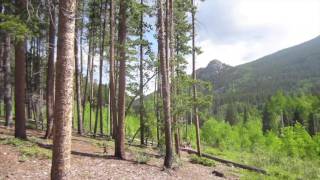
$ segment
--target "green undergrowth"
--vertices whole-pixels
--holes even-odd
[[[135,159],[138,164],[147,164],[150,160],[151,158],[148,154],[140,152],[136,154]]]
[[[257,167],[266,170],[268,174],[266,175],[261,174],[246,170],[240,169],[238,170],[241,175],[241,179],[246,179],[251,180],[258,179],[256,180],[265,179],[269,180],[288,179],[309,179],[311,180],[316,179],[320,179],[320,159],[308,159],[308,160],[295,157],[291,157],[278,155],[274,153],[268,153],[262,150],[257,148],[255,152],[245,152],[225,150],[220,150],[216,148],[209,147],[205,147],[204,153],[213,155],[229,160],[248,165]]]
[[[205,166],[211,167],[215,166],[215,162],[212,160],[202,157],[200,157],[196,155],[191,155],[190,160],[191,163],[204,165]]]
[[[35,138],[31,138],[28,141],[10,137],[5,137],[7,138],[0,138],[0,144],[2,144],[9,145],[14,147],[19,151],[20,155],[19,160],[22,161],[28,160],[30,158],[49,159],[51,159],[52,155],[51,150],[39,147],[36,142],[39,141]]]

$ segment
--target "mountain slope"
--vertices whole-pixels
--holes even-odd
[[[220,98],[231,97],[234,99],[250,101],[260,101],[280,90],[290,93],[301,91],[314,91],[320,88],[320,36],[319,36],[311,40],[296,46],[282,50],[249,63],[234,67],[232,67],[225,65],[221,66],[222,63],[218,63],[216,59],[206,67],[197,71],[197,74],[199,79],[213,82],[215,91],[219,93]],[[219,68],[219,73],[211,73],[217,71],[215,70]]]

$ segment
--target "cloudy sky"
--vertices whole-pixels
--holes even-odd
[[[204,2],[198,3],[199,11],[197,15],[197,28],[198,32],[197,43],[202,49],[203,53],[197,57],[197,67],[205,67],[212,59],[218,59],[223,62],[232,65],[239,65],[256,59],[287,47],[295,45],[311,39],[320,35],[320,0],[207,0]]]

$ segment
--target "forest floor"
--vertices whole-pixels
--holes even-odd
[[[163,159],[159,152],[156,148],[148,147],[126,146],[126,160],[118,160],[113,157],[113,142],[100,139],[95,139],[88,137],[78,136],[74,134],[72,141],[71,174],[71,179],[162,179],[190,179],[195,180],[220,179],[239,179],[239,174],[236,169],[216,162],[214,167],[207,167],[202,165],[190,163],[190,157],[187,153],[182,153],[181,158],[175,161],[173,170],[163,170]],[[50,175],[51,159],[51,151],[52,141],[48,140],[42,139],[44,133],[42,131],[28,130],[28,141],[23,141],[12,138],[14,131],[3,126],[0,126],[0,180],[5,179],[49,179]],[[224,178],[213,175],[212,171],[217,171],[224,174]]]

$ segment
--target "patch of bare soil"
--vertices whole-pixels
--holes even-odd
[[[96,144],[103,144],[104,141],[100,140],[96,140],[86,137],[81,137],[74,135],[72,143],[71,178],[76,180],[83,179],[93,179],[97,180],[116,179],[160,179],[158,180],[175,179],[205,180],[212,179],[239,179],[237,175],[232,173],[233,172],[233,168],[217,163],[217,167],[205,167],[201,165],[191,164],[188,160],[188,155],[183,152],[180,165],[175,167],[174,170],[163,170],[163,158],[160,157],[156,151],[151,148],[143,149],[143,151],[151,157],[147,164],[137,164],[136,159],[137,153],[129,147],[127,154],[127,160],[118,160],[113,158],[113,147],[111,141],[102,146]],[[21,155],[15,147],[8,145],[0,144],[0,180],[4,179],[33,180],[50,179],[51,159],[35,158],[29,158],[21,160]],[[51,141],[40,139],[43,135],[42,131],[28,130],[28,136],[37,137],[38,141],[40,147],[47,148],[51,148]],[[0,138],[12,138],[13,130],[0,126]],[[212,173],[214,170],[221,172],[226,176],[223,178],[218,177]]]

